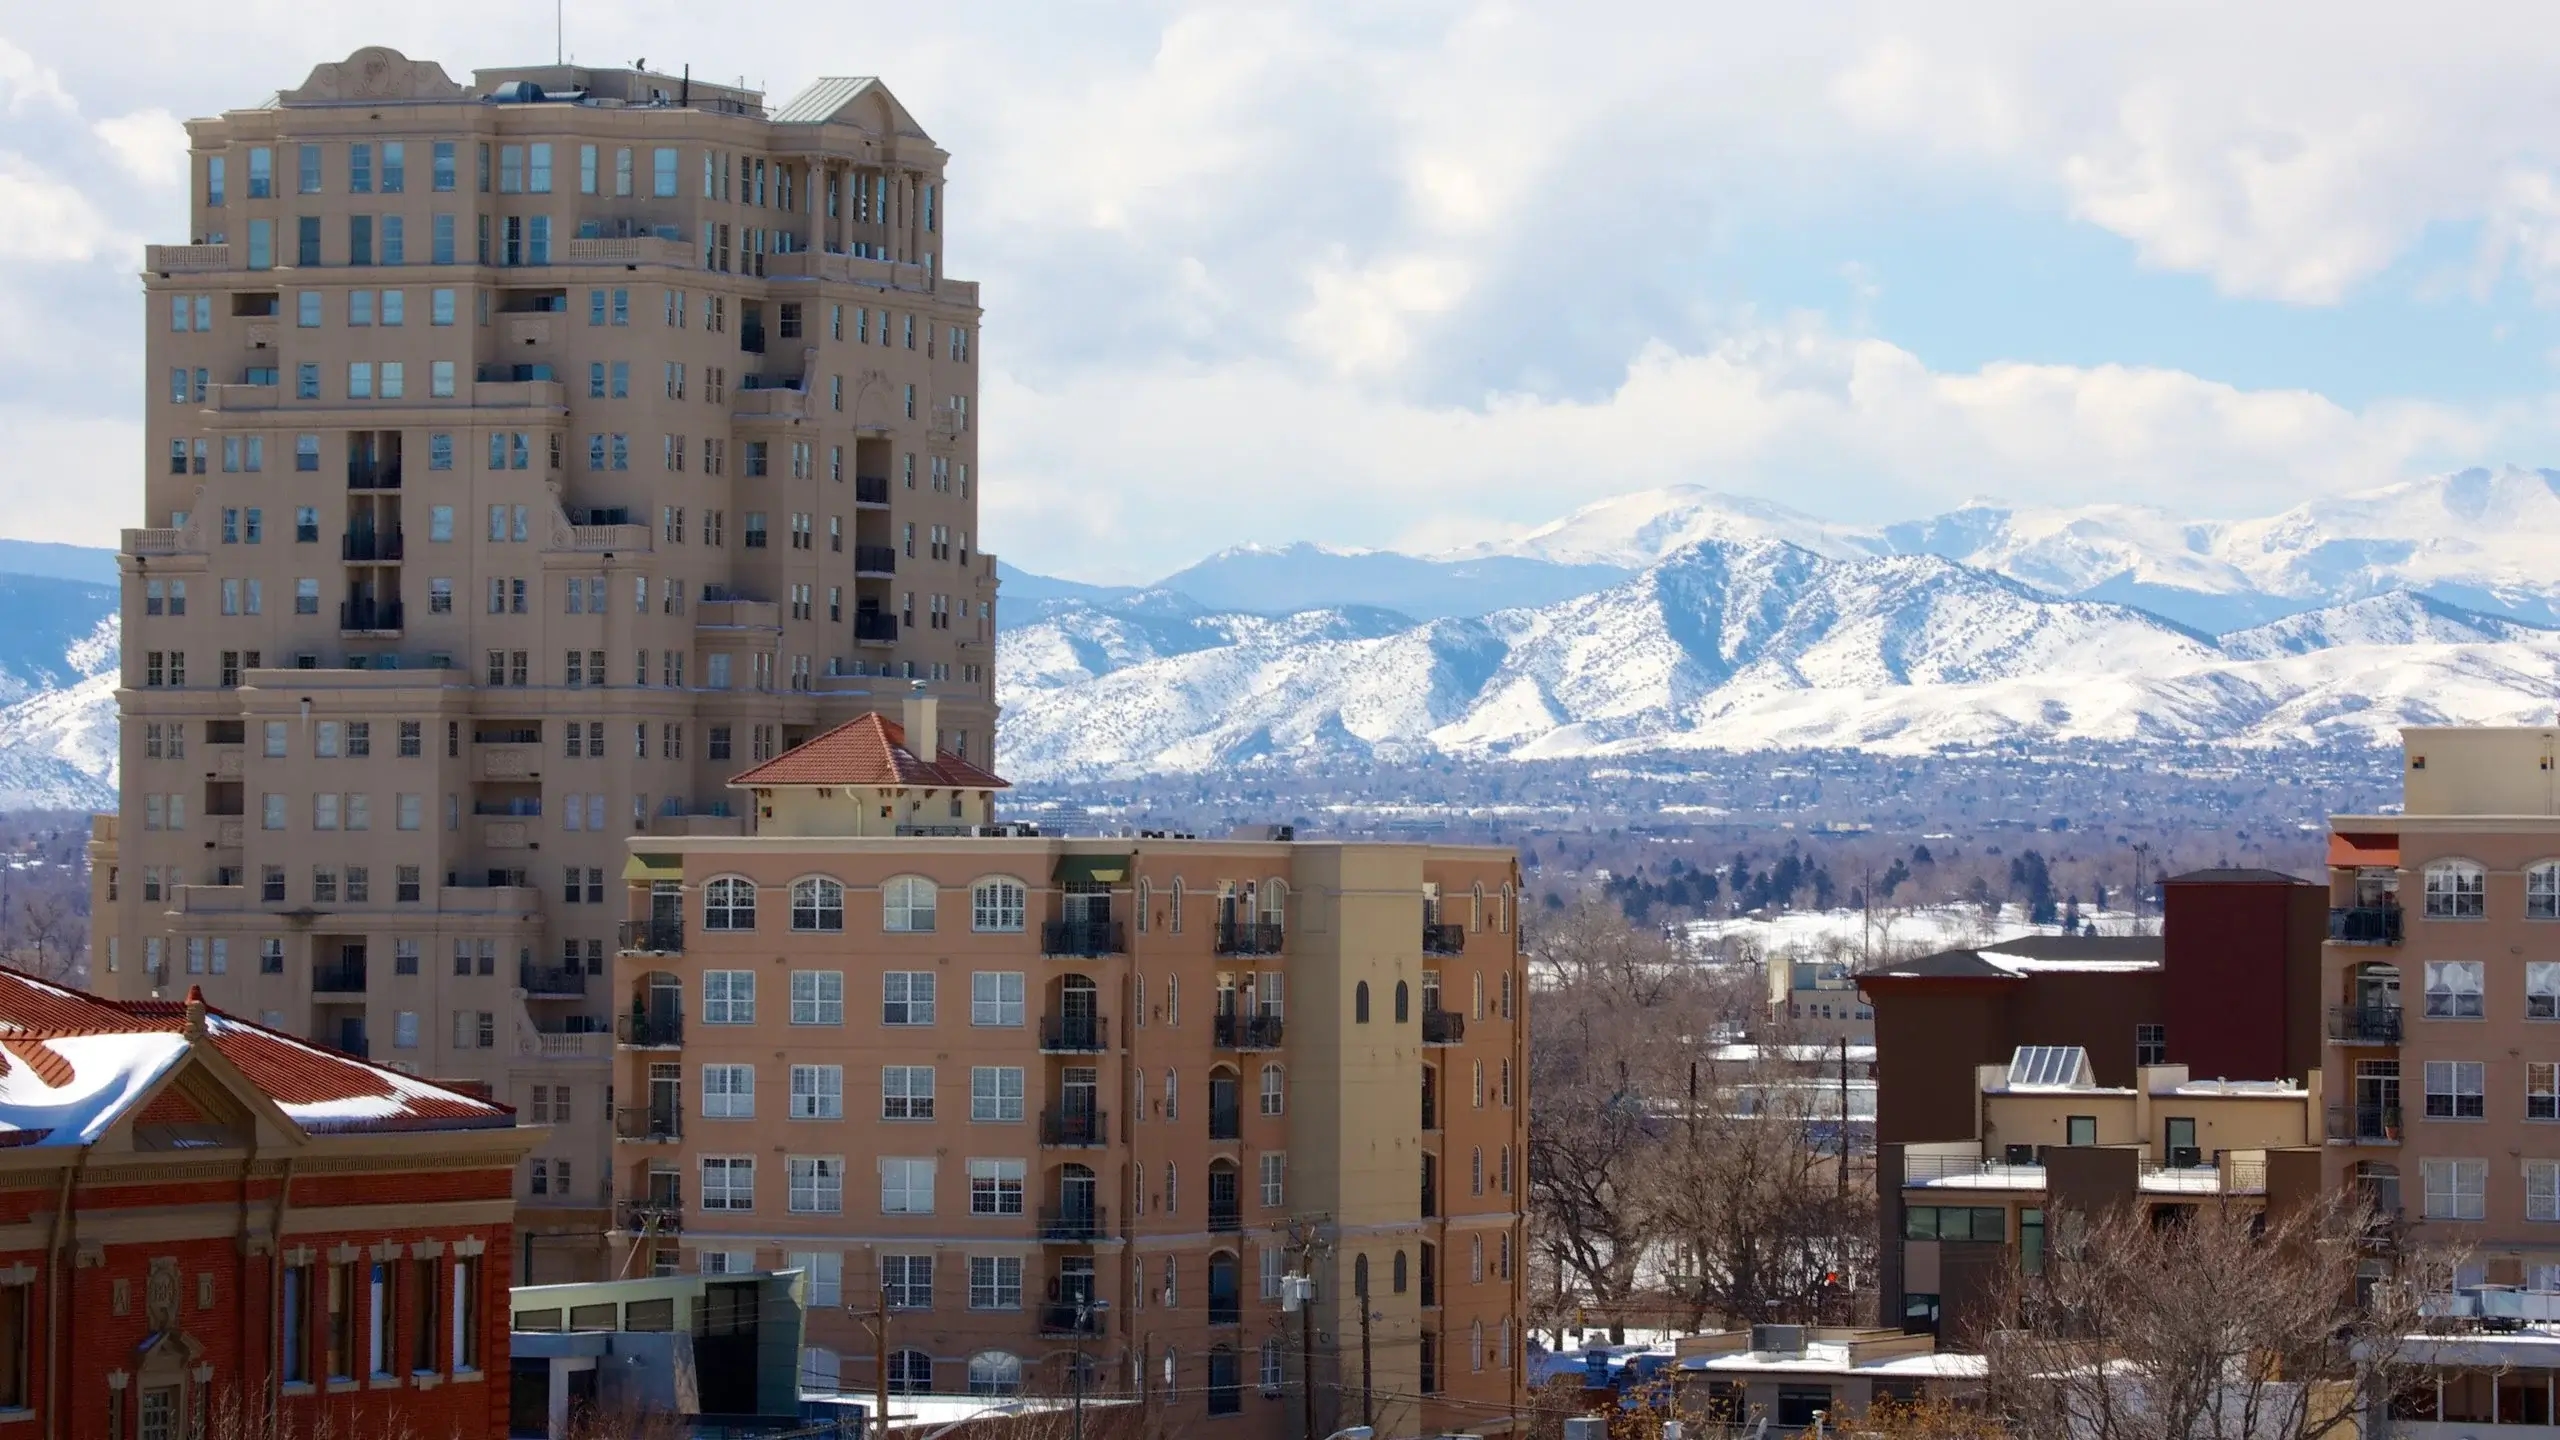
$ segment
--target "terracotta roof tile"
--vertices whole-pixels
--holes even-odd
[[[964,789],[1008,789],[1010,783],[946,751],[924,761],[907,748],[902,726],[873,711],[829,730],[780,755],[733,777],[729,784],[741,788],[784,786],[861,786]]]

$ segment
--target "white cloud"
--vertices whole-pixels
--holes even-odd
[[[155,106],[95,121],[91,128],[129,175],[148,186],[166,190],[181,190],[187,181],[189,165],[188,141],[182,123],[167,110]]]
[[[0,150],[0,261],[87,262],[118,249],[129,248],[126,241],[86,195],[63,179],[46,172],[22,155]],[[42,282],[28,275],[15,282],[30,285]]]

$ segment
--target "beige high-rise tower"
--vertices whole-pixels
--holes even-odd
[[[945,156],[877,80],[828,77],[775,110],[756,92],[641,70],[550,66],[482,71],[457,84],[436,64],[366,48],[257,106],[191,122],[191,244],[149,248],[146,514],[123,538],[122,815],[96,824],[94,983],[115,996],[185,993],[431,1077],[480,1081],[554,1134],[520,1183],[527,1279],[571,1279],[601,1264],[608,1164],[609,970],[630,834],[737,834],[727,777],[845,718],[930,693],[946,750],[991,763],[995,563],[975,546],[977,287],[941,277]]]

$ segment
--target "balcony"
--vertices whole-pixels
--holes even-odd
[[[557,1032],[537,1030],[523,1033],[518,1050],[519,1057],[544,1062],[595,1062],[608,1057],[614,1039],[610,1034],[599,1032]]]
[[[404,538],[400,530],[387,532],[352,532],[342,535],[342,561],[349,562],[395,561],[403,558]]]
[[[895,547],[857,544],[854,548],[854,567],[857,577],[893,578],[896,570],[897,554]]]
[[[1212,1105],[1208,1122],[1208,1137],[1214,1142],[1232,1142],[1241,1139],[1241,1113],[1240,1104]]]
[[[1045,1053],[1092,1053],[1108,1049],[1108,1019],[1098,1016],[1060,1015],[1045,1017],[1042,1023],[1040,1049]]]
[[[874,645],[894,645],[899,638],[900,625],[896,615],[883,613],[858,611],[853,618],[853,639],[857,644]]]
[[[403,629],[403,605],[396,601],[368,601],[343,601],[340,608],[340,627],[343,632],[397,632]]]
[[[1224,1204],[1212,1202],[1208,1209],[1208,1230],[1213,1233],[1233,1233],[1241,1230],[1241,1203],[1232,1202]]]
[[[200,245],[146,245],[146,269],[161,275],[219,272],[232,270],[231,247],[227,244]]]
[[[1421,947],[1424,954],[1438,956],[1456,956],[1464,953],[1465,929],[1463,925],[1453,924],[1425,923],[1422,928]]]
[[[341,961],[315,963],[312,974],[312,991],[318,994],[364,994],[367,989],[367,965],[362,961]]]
[[[622,1046],[636,1048],[677,1048],[683,1044],[683,1018],[681,1014],[665,1015],[630,1014],[620,1017],[617,1026],[618,1043]]]
[[[1107,1312],[1097,1310],[1088,1305],[1055,1301],[1040,1306],[1040,1333],[1043,1337],[1097,1339],[1105,1333],[1104,1326]]]
[[[890,483],[887,476],[857,475],[855,479],[855,501],[858,507],[887,508],[890,503]]]
[[[2327,1137],[2331,1142],[2399,1144],[2402,1134],[2401,1112],[2397,1106],[2359,1105],[2329,1107],[2327,1111]]]
[[[1060,920],[1044,922],[1042,954],[1053,957],[1096,958],[1122,953],[1125,949],[1124,927],[1118,921]]]
[[[2335,944],[2396,946],[2402,943],[2402,911],[2398,906],[2361,907],[2335,907],[2330,910],[2329,939]]]
[[[742,352],[762,354],[767,350],[766,330],[761,324],[745,323],[740,326],[740,347]]]
[[[2353,1044],[2398,1045],[2403,1039],[2402,1008],[2397,1006],[2342,1006],[2331,1007],[2329,1014],[2328,1037],[2334,1042]]]
[[[1215,953],[1226,956],[1272,956],[1281,953],[1284,941],[1284,928],[1279,922],[1218,921],[1215,943]]]
[[[352,490],[391,490],[401,488],[402,464],[396,459],[385,461],[351,460],[347,464],[347,487]]]
[[[1419,1215],[1424,1218],[1438,1218],[1440,1214],[1438,1202],[1438,1187],[1432,1179],[1426,1177],[1421,1185],[1419,1200]]]
[[[590,977],[583,969],[537,965],[527,961],[520,963],[519,984],[529,998],[548,999],[567,999],[584,997]]]
[[[669,1201],[623,1199],[615,1203],[615,1229],[637,1235],[681,1235],[684,1227],[684,1212],[681,1204]]]
[[[1042,1210],[1040,1217],[1040,1239],[1047,1243],[1074,1244],[1090,1244],[1107,1233],[1107,1211],[1101,1207],[1089,1206],[1059,1210]]]
[[[359,1059],[369,1059],[369,1038],[363,1035],[340,1034],[335,1036],[313,1036],[310,1043]]]
[[[615,1112],[615,1135],[618,1140],[657,1142],[673,1142],[681,1139],[681,1113],[675,1106],[620,1107]]]
[[[544,751],[535,746],[489,743],[475,740],[472,758],[472,775],[475,780],[496,781],[525,781],[539,778]]]
[[[1046,1147],[1069,1148],[1099,1147],[1107,1144],[1107,1111],[1063,1110],[1052,1109],[1043,1111],[1041,1126],[1041,1144]]]
[[[1242,1308],[1239,1294],[1231,1287],[1221,1291],[1212,1291],[1209,1297],[1207,1312],[1207,1323],[1212,1327],[1237,1326],[1242,1323]]]
[[[1424,1008],[1421,1018],[1422,1040],[1427,1045],[1445,1045],[1463,1042],[1465,1031],[1465,1018],[1461,1013],[1434,1008]]]
[[[1244,1051],[1278,1048],[1282,1042],[1284,1026],[1282,1017],[1269,1015],[1218,1015],[1213,1017],[1213,1041],[1215,1048]]]
[[[684,952],[684,927],[682,921],[670,918],[621,922],[618,928],[617,948],[625,953],[680,954]]]
[[[184,529],[166,527],[128,528],[121,531],[121,553],[134,556],[161,556],[185,553],[187,533]]]

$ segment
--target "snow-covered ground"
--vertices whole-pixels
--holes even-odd
[[[1902,909],[1805,911],[1688,922],[1681,928],[1689,946],[1704,955],[1738,952],[1736,958],[1811,960],[1903,957],[1985,945],[2036,933],[2059,933],[2059,927],[2028,924],[2022,904],[2008,903],[1989,916],[1979,906],[1952,904]],[[2083,909],[2083,916],[2100,934],[2135,934],[2135,917],[2128,911]]]

